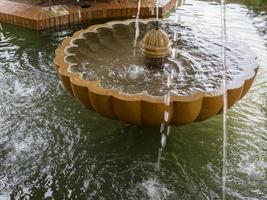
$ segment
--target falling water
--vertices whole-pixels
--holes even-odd
[[[162,154],[162,152],[166,145],[166,142],[167,136],[169,133],[170,128],[169,127],[167,124],[169,120],[169,114],[168,109],[170,101],[170,97],[169,93],[164,96],[165,111],[164,112],[164,122],[162,123],[160,128],[161,138],[160,146],[158,150],[158,157],[157,162],[155,168],[155,173],[157,176],[157,173],[160,169],[160,162]],[[158,23],[159,19],[159,0],[157,0],[156,3],[156,20]],[[170,84],[170,78],[168,75],[167,79],[167,83],[166,84],[168,88]],[[163,61],[164,63],[164,60]]]
[[[156,177],[160,169],[160,164],[162,153],[166,145],[167,137],[169,136],[170,132],[170,125],[169,127],[170,115],[169,111],[170,103],[170,94],[169,92],[165,95],[164,96],[164,105],[165,109],[164,114],[164,121],[161,125],[160,129],[161,137],[160,146],[158,150],[158,156],[157,161],[155,167],[155,173]],[[172,79],[173,79],[173,71],[172,68],[170,72],[166,72],[168,73],[166,85],[168,87],[170,87]],[[164,58],[162,64],[164,65]],[[165,69],[168,70],[168,68]]]
[[[157,175],[160,170],[160,163],[162,155],[162,153],[166,145],[167,137],[169,136],[170,130],[170,126],[165,124],[166,123],[162,123],[160,128],[161,138],[160,142],[160,146],[158,150],[158,154],[157,161],[155,165],[155,175],[158,176]],[[156,177],[155,177],[156,180],[157,177]]]
[[[158,22],[159,16],[159,0],[157,0],[156,3],[156,19]]]
[[[222,199],[225,200],[226,198],[226,189],[227,161],[227,105],[227,88],[226,75],[227,71],[226,60],[225,48],[226,36],[226,29],[225,10],[225,1],[223,0],[221,0],[221,15],[222,33],[221,31],[222,39],[222,63],[224,72],[223,75],[223,100],[223,158],[222,177]]]
[[[78,15],[79,23],[81,20],[81,11],[80,6],[79,6],[78,7]],[[77,4],[79,5],[79,2],[81,0],[77,0]]]
[[[2,41],[4,37],[2,30],[3,30],[2,25],[0,22],[0,41]]]
[[[164,103],[165,107],[164,116],[164,121],[161,125],[160,130],[161,135],[160,146],[158,149],[158,154],[157,161],[155,164],[155,177],[153,182],[155,183],[154,186],[155,188],[156,187],[158,183],[157,176],[160,170],[161,159],[163,151],[166,145],[167,137],[169,136],[170,132],[170,127],[168,124],[170,120],[169,105],[170,107],[170,95],[168,92],[165,96],[164,94]],[[152,199],[166,199],[167,197],[171,192],[167,188],[163,187],[162,189],[161,187],[161,193],[155,193],[155,198]],[[169,87],[171,83],[171,81],[173,77],[173,71],[171,70],[172,71],[168,74],[167,81],[166,85]],[[157,188],[153,189],[155,190]]]
[[[162,152],[166,145],[166,140],[170,133],[170,127],[168,124],[170,120],[169,105],[170,107],[170,93],[168,92],[164,97],[164,103],[165,107],[164,116],[164,121],[161,125],[160,131],[161,135],[161,145],[159,148],[158,153],[158,157],[155,169],[156,175],[160,168],[160,162],[162,154]],[[168,88],[169,88],[174,75],[173,70],[172,68],[169,74],[168,72],[167,82],[166,84]],[[156,16],[158,22],[158,15],[159,5],[158,0],[157,0],[156,9]],[[176,50],[172,51],[171,58],[173,59],[175,56],[175,51]],[[175,34],[174,41],[176,41],[176,31]]]
[[[135,27],[135,34],[134,45],[134,49],[133,54],[135,57],[136,53],[136,50],[137,42],[139,35],[140,31],[139,26],[139,18],[140,14],[141,0],[138,0],[138,7],[136,16]]]
[[[166,110],[165,109],[164,116],[164,121],[161,125],[160,131],[161,135],[160,148],[159,146],[158,152],[158,156],[157,161],[155,165],[155,177],[153,181],[152,188],[156,186],[158,182],[157,181],[157,175],[160,170],[160,163],[163,150],[164,149],[166,145],[166,141],[167,137],[168,136],[170,131],[170,127],[168,125],[169,120],[170,116],[168,109],[170,102],[170,97],[169,93],[164,96],[164,102]],[[135,24],[135,34],[134,45],[133,56],[137,55],[136,54],[136,50],[137,42],[139,35],[140,31],[139,26],[139,18],[140,14],[141,0],[138,1],[138,6]],[[157,0],[156,5],[156,19],[158,22],[159,12],[159,5],[158,0]],[[171,75],[169,75],[166,83],[169,88],[171,81]],[[155,195],[150,195],[148,196],[152,196],[157,195],[155,196],[161,195],[154,192],[152,193]],[[162,59],[162,65],[164,65],[164,59]]]
[[[170,117],[168,109],[170,102],[170,95],[168,94],[167,93],[164,97],[164,102],[166,110],[165,109],[164,116],[164,121],[161,125],[160,131],[161,135],[161,142],[160,146],[158,150],[158,156],[157,161],[155,167],[155,180],[157,175],[157,174],[160,169],[160,163],[162,152],[165,146],[166,146],[166,142],[167,136],[168,136],[170,131],[170,127],[167,125]],[[139,18],[140,14],[141,0],[138,1],[138,6],[135,24],[135,30],[134,49],[133,54],[135,57],[136,53],[136,50],[137,42],[139,35],[140,30],[139,27]],[[157,0],[156,3],[156,21],[160,20],[159,19],[159,1]],[[171,75],[169,75],[166,83],[169,88],[171,81]],[[164,58],[162,61],[162,65],[164,65]]]

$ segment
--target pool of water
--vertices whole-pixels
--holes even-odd
[[[0,175],[0,199],[146,199],[221,199],[222,193],[222,116],[217,116],[205,122],[191,124],[184,126],[172,127],[164,150],[161,158],[161,168],[155,180],[154,168],[160,143],[160,133],[158,128],[132,126],[116,121],[109,120],[89,111],[73,99],[61,86],[53,67],[54,51],[62,40],[82,27],[73,27],[73,29],[38,32],[1,23],[0,30]],[[228,133],[227,190],[227,199],[267,199],[267,110],[266,106],[267,66],[267,27],[266,23],[267,15],[264,10],[257,10],[238,3],[226,5],[227,33],[236,37],[240,40],[247,43],[257,56],[261,67],[252,88],[249,93],[228,112]],[[201,1],[190,0],[168,16],[168,20],[179,23],[183,21],[192,26],[202,24],[201,30],[210,30],[219,34],[221,30],[220,23],[220,8],[218,4]],[[207,35],[212,33],[207,31]]]
[[[122,22],[118,22],[109,27],[104,27],[104,25],[90,31],[86,31],[71,40],[72,42],[65,49],[68,54],[66,60],[70,65],[69,70],[73,72],[77,72],[81,74],[85,80],[94,81],[99,80],[100,87],[111,88],[129,94],[147,93],[154,96],[162,96],[168,93],[175,95],[192,95],[198,92],[213,92],[222,89],[223,66],[221,62],[221,55],[222,43],[220,31],[207,35],[208,29],[200,30],[204,23],[189,25],[185,22],[178,23],[172,20],[166,19],[166,21],[161,23],[160,28],[167,33],[170,39],[172,46],[170,54],[163,58],[155,60],[150,60],[143,55],[139,46],[134,48],[136,22],[133,21],[126,25]],[[245,80],[251,74],[253,77],[254,71],[258,64],[254,53],[250,51],[249,46],[235,38],[228,39],[225,45],[226,49],[227,75],[228,85],[233,85],[239,87],[237,79]],[[138,43],[142,40],[146,32],[155,28],[155,21],[144,21],[137,23],[140,31],[136,39]]]

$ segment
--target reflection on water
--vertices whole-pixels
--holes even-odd
[[[37,32],[13,26],[2,24],[0,31],[0,139],[0,198],[5,199],[12,197],[20,199],[40,199],[54,197],[54,199],[155,199],[159,197],[167,199],[221,199],[222,133],[222,119],[220,115],[205,122],[176,127],[173,126],[161,159],[161,168],[156,183],[154,179],[154,165],[157,160],[157,151],[160,145],[160,136],[158,128],[140,127],[126,125],[116,121],[111,121],[85,109],[65,92],[57,78],[53,68],[54,50],[65,36],[70,35],[72,31],[57,31],[53,33]],[[228,112],[228,129],[229,133],[228,148],[228,164],[227,199],[267,199],[267,148],[267,137],[266,133],[267,119],[266,99],[267,73],[266,59],[267,61],[266,35],[261,31],[265,29],[266,14],[256,15],[253,10],[248,10],[245,6],[238,4],[229,4],[226,11],[228,35],[233,35],[248,44],[257,56],[261,65],[257,78],[249,94]],[[170,16],[168,20],[176,20],[176,15],[183,21],[192,25],[201,24],[203,30],[220,31],[220,9],[217,4],[197,1],[186,1],[185,5]]]

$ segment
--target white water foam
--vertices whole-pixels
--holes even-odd
[[[141,182],[141,187],[144,189],[146,194],[150,200],[162,200],[167,199],[168,196],[173,193],[172,191],[168,190],[165,186],[160,183],[155,179],[150,179],[146,181],[142,183]]]

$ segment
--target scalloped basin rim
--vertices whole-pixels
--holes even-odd
[[[91,26],[83,30],[83,29],[73,34],[69,41],[69,45],[65,45],[64,50],[64,61],[67,65],[67,67],[60,68],[60,72],[70,77],[76,74],[75,79],[71,79],[79,84],[90,89],[93,85],[94,88],[98,87],[98,92],[102,94],[107,94],[115,96],[120,99],[129,100],[127,101],[132,101],[132,98],[141,100],[146,101],[155,102],[155,98],[163,102],[164,96],[156,96],[150,95],[145,91],[140,93],[132,94],[123,92],[116,89],[107,89],[100,86],[100,81],[90,81],[82,79],[82,73],[78,72],[73,72],[69,71],[69,67],[77,65],[76,63],[72,63],[68,62],[66,58],[75,54],[68,52],[68,49],[72,47],[76,47],[79,45],[74,44],[74,41],[78,39],[85,39],[83,35],[90,32],[97,32],[97,29],[102,28],[112,28],[113,25],[121,24],[128,25],[135,22],[135,19],[131,19],[127,20],[119,21],[120,20],[108,22],[104,24],[100,24]],[[255,76],[258,66],[256,65],[252,68],[246,66],[246,73],[242,73],[240,76],[235,78],[235,81],[227,85],[228,90],[239,88],[243,85],[245,81],[251,79]],[[183,96],[171,95],[171,101],[179,100],[182,101],[191,101],[200,98],[210,96],[219,96],[223,95],[223,89],[210,92],[196,92],[195,94],[188,96]],[[140,19],[140,23],[147,23],[155,20],[153,17],[148,19]]]
[[[129,20],[119,21],[114,21],[103,24],[90,26],[86,29],[74,33],[72,37],[67,37],[56,50],[56,55],[54,61],[57,72],[62,83],[67,90],[88,108],[95,111],[108,118],[114,119],[118,119],[127,123],[136,124],[156,125],[157,126],[164,122],[164,114],[166,110],[166,106],[164,103],[165,96],[154,96],[150,95],[146,92],[135,94],[130,94],[124,93],[116,89],[107,89],[100,86],[100,81],[88,81],[82,78],[82,73],[76,72],[70,72],[69,68],[76,64],[67,62],[67,57],[74,55],[67,50],[70,48],[77,45],[73,43],[77,39],[84,39],[83,34],[94,31],[101,27],[106,27],[110,28],[115,24],[123,24],[128,25],[136,20],[130,18]],[[170,108],[169,106],[170,119],[169,123],[176,125],[185,124],[195,121],[202,121],[222,112],[223,102],[223,90],[222,89],[211,92],[198,92],[193,95],[185,96],[170,95]],[[247,67],[246,73],[244,73],[236,79],[234,84],[227,85],[228,101],[228,109],[233,105],[247,93],[251,86],[258,70],[259,66],[255,66]],[[145,23],[156,20],[154,19],[148,19],[144,20],[140,20],[140,22]]]

